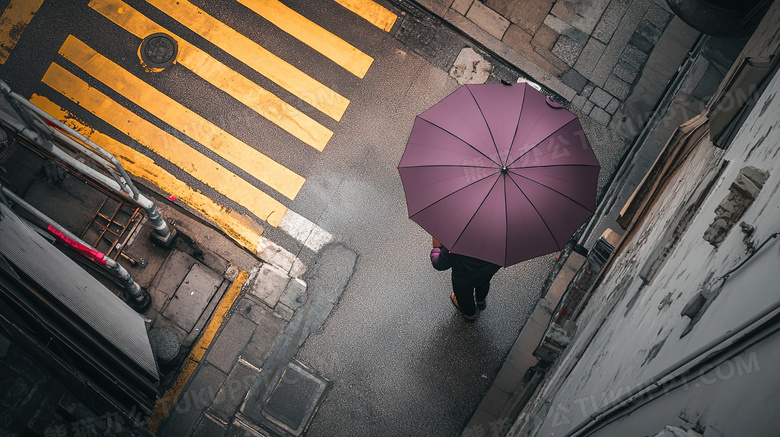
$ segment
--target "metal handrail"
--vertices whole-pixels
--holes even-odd
[[[155,240],[165,245],[169,245],[176,233],[170,228],[160,213],[154,202],[139,192],[121,164],[112,154],[14,92],[4,81],[0,80],[0,90],[8,102],[21,119],[21,121],[0,110],[0,119],[22,136],[43,150],[65,163],[71,168],[97,182],[111,191],[130,198],[145,210],[147,217],[153,225]],[[59,149],[50,139],[57,138],[84,155],[98,162],[105,168],[104,163],[110,163],[110,167],[107,168],[110,178],[88,166]],[[72,138],[66,137],[62,132],[69,134]],[[79,144],[79,141],[89,147]]]

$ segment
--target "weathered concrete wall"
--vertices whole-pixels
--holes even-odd
[[[549,401],[549,409],[536,409],[537,435],[552,436],[564,435],[598,410],[627,391],[655,377],[693,351],[699,349],[758,313],[780,303],[776,274],[780,249],[780,238],[771,239],[764,248],[724,282],[718,279],[748,257],[750,244],[756,247],[780,230],[780,158],[780,99],[776,99],[780,86],[780,75],[775,74],[728,150],[724,152],[712,146],[708,137],[695,149],[669,182],[655,205],[613,264],[580,320],[583,324],[546,387],[541,399]],[[730,378],[699,392],[682,392],[665,397],[597,435],[652,435],[662,429],[661,423],[689,427],[696,423],[721,435],[769,435],[761,431],[780,428],[780,417],[770,410],[774,404],[766,401],[780,386],[776,372],[756,371],[748,377]],[[743,168],[753,166],[770,175],[741,219],[756,228],[747,243],[738,225],[732,228],[717,248],[703,239],[705,232],[716,217],[716,209],[730,193],[729,189]],[[716,175],[723,159],[729,163],[701,204],[684,233],[670,249],[667,260],[647,284],[638,275],[657,252],[656,247],[669,243],[667,229],[677,226],[687,208],[700,195],[709,178]],[[695,326],[681,313],[701,289],[709,301]],[[752,358],[742,358],[757,360],[756,369],[777,368],[777,352],[762,352]],[[740,405],[738,414],[726,414],[727,405]],[[778,349],[759,345],[754,351],[770,351]],[[650,418],[664,410],[659,420]]]

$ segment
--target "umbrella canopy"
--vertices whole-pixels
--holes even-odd
[[[499,83],[463,86],[417,117],[398,168],[406,196],[409,217],[453,252],[507,266],[545,254],[561,250],[571,236],[595,210],[596,187],[600,166],[585,136],[578,118],[528,85]]]

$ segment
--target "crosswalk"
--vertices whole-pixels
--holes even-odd
[[[27,26],[44,1],[45,0],[11,0],[0,17],[0,64],[4,64],[12,51],[21,37],[24,30]]]
[[[313,226],[285,206],[285,199],[295,200],[306,179],[260,151],[267,145],[246,143],[211,119],[157,88],[147,75],[137,75],[122,66],[124,60],[111,58],[111,53],[103,53],[72,33],[62,43],[58,52],[60,59],[51,63],[41,79],[46,88],[30,97],[30,101],[113,153],[134,177],[143,178],[213,221],[244,247],[257,252],[264,224],[287,230],[292,226]],[[149,35],[163,32],[177,42],[178,50],[175,65],[167,68],[185,69],[258,115],[260,121],[278,126],[288,135],[318,153],[324,152],[334,132],[311,116],[313,110],[336,122],[340,121],[350,103],[349,99],[315,79],[316,72],[305,72],[188,0],[136,0],[133,6],[121,0],[90,0],[88,7],[104,19],[107,26],[117,26],[138,44]],[[366,75],[375,60],[346,41],[278,0],[236,0],[235,7],[261,18],[322,56],[324,62],[331,62],[360,80]],[[390,31],[397,17],[392,12],[370,0],[331,0],[335,6],[385,31]],[[246,209],[250,214],[240,214],[188,184],[173,172],[165,171],[159,159],[165,160],[215,192]],[[83,110],[97,118],[127,137],[115,139],[94,129],[74,114]],[[241,66],[241,71],[254,71],[287,93],[280,97],[234,67]],[[0,61],[4,61],[2,49],[14,50],[11,41],[4,45],[0,17]],[[12,4],[30,6],[44,0],[11,0]],[[175,32],[157,23],[165,20],[170,28],[171,19],[181,25]],[[63,96],[71,102],[65,107],[53,102]],[[120,99],[113,98],[97,88],[109,90]],[[231,59],[232,68],[224,63],[226,53]]]

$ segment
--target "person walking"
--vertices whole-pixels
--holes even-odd
[[[486,298],[489,291],[491,279],[501,266],[479,259],[453,253],[444,247],[436,238],[432,238],[432,247],[430,256],[433,267],[441,272],[452,268],[451,276],[453,291],[450,296],[450,300],[461,313],[464,319],[469,322],[474,322],[476,317],[477,309],[482,310],[486,309]]]

